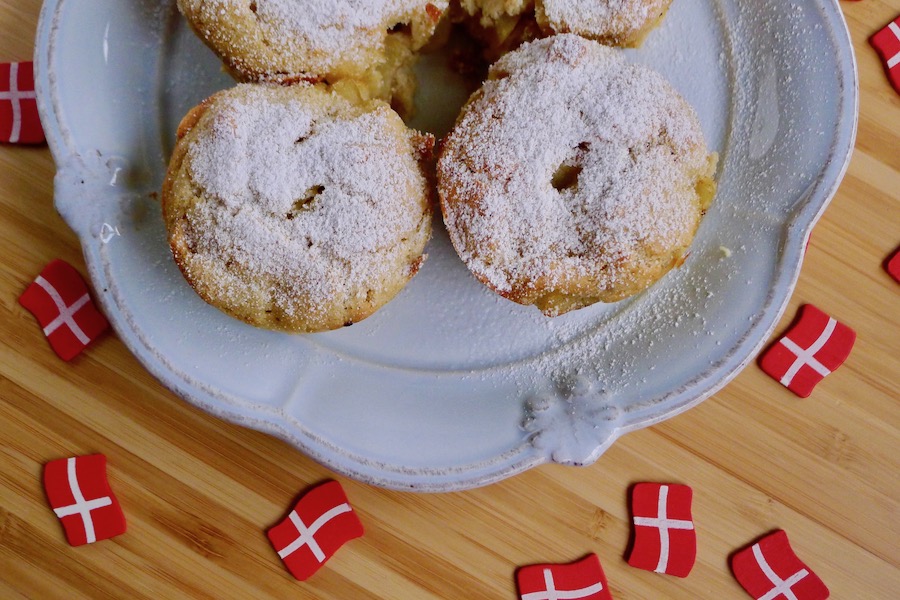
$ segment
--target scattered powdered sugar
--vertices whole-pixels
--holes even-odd
[[[605,33],[631,32],[638,31],[654,18],[663,13],[671,0],[537,0],[538,10],[543,12],[547,21],[555,31],[569,31],[587,34],[601,35]]]
[[[491,27],[494,20],[501,20],[507,16],[515,17],[524,16],[536,18],[542,27],[558,33],[571,32],[593,38],[624,41],[630,39],[638,32],[665,12],[672,0],[536,0],[532,2],[524,0],[460,0],[460,6],[470,15],[480,15],[482,26]]]
[[[388,28],[398,24],[409,24],[416,14],[428,14],[429,9],[442,12],[447,8],[448,0],[318,0],[180,0],[202,5],[206,22],[220,22],[222,15],[250,10],[254,28],[247,31],[258,31],[266,44],[288,52],[295,52],[302,48],[311,69],[326,69],[342,61],[365,61],[368,53],[383,46]],[[237,27],[247,27],[239,22]]]
[[[369,112],[333,116],[339,106],[350,107],[346,100],[323,91],[307,87],[308,95],[298,97],[286,88],[244,85],[216,101],[209,129],[193,141],[188,151],[192,179],[202,190],[201,200],[192,210],[189,243],[198,261],[228,266],[237,279],[222,286],[274,282],[268,292],[287,314],[292,314],[292,296],[299,294],[311,303],[309,310],[325,309],[331,302],[358,301],[355,295],[380,288],[382,281],[409,267],[404,254],[399,260],[391,254],[404,238],[412,238],[423,223],[423,180],[405,137],[399,137],[389,119],[399,120],[386,106]]]
[[[700,217],[694,190],[696,174],[706,172],[708,156],[696,114],[662,77],[646,68],[626,63],[617,52],[570,34],[530,43],[494,64],[490,78],[464,111],[462,118],[447,140],[439,168],[442,188],[451,187],[457,201],[445,204],[445,219],[455,246],[468,266],[496,289],[504,292],[533,282],[565,284],[564,277],[590,277],[606,289],[622,282],[644,252],[663,252],[689,243]],[[562,165],[568,167],[574,179],[561,188],[552,181]]]
[[[257,0],[256,13],[261,20],[280,28],[285,32],[298,34],[307,39],[320,41],[324,45],[334,44],[340,36],[352,36],[355,30],[372,28],[379,25],[386,20],[423,6],[422,0]],[[223,2],[233,2],[237,0],[219,0]]]

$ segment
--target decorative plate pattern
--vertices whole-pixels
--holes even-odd
[[[338,472],[381,486],[439,492],[484,485],[545,462],[591,463],[621,434],[659,422],[694,406],[727,383],[755,356],[779,319],[796,281],[808,235],[835,191],[846,168],[856,132],[858,80],[848,34],[836,0],[798,2],[788,10],[777,0],[678,0],[662,25],[629,59],[651,65],[666,75],[697,109],[710,146],[720,153],[719,193],[684,266],[637,298],[552,319],[494,296],[470,276],[439,227],[422,271],[399,297],[370,319],[341,331],[298,337],[258,330],[227,317],[200,300],[182,279],[169,254],[157,198],[177,123],[190,106],[231,83],[215,57],[189,31],[170,0],[47,0],[42,11],[35,61],[39,110],[57,164],[56,207],[80,238],[98,299],[119,336],[154,375],[184,399],[214,414],[277,435]],[[451,122],[465,93],[438,74],[439,57],[425,57],[421,66],[420,117],[413,125],[439,130]]]

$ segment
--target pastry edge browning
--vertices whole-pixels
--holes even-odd
[[[272,306],[261,309],[258,302],[224,302],[206,277],[199,277],[191,267],[192,251],[184,234],[188,218],[179,194],[186,185],[193,188],[194,184],[185,171],[185,163],[188,157],[192,132],[203,125],[204,118],[215,105],[218,99],[229,94],[231,89],[214,94],[189,111],[178,126],[176,143],[163,184],[161,203],[171,251],[175,262],[185,279],[204,301],[231,316],[253,326],[292,333],[311,333],[336,329],[361,321],[373,314],[396,296],[417,273],[428,257],[422,250],[431,236],[432,207],[434,203],[432,187],[427,185],[423,188],[422,213],[413,229],[407,232],[406,237],[386,252],[393,252],[410,239],[418,241],[401,262],[407,265],[403,273],[396,274],[399,278],[390,289],[372,291],[371,299],[367,294],[366,301],[352,307],[345,304],[337,317],[332,312],[321,318],[308,314],[290,315]],[[423,166],[430,159],[434,141],[432,136],[407,129],[410,154],[416,163],[423,182],[428,180],[428,175]],[[338,91],[322,84],[313,87],[328,89],[344,98]],[[378,101],[370,101],[367,105],[384,105]],[[351,93],[348,98],[351,102],[359,100]]]
[[[470,137],[461,129],[476,123],[492,128],[507,117],[494,111],[483,87],[474,93],[462,111],[453,132],[443,142],[437,170],[440,205],[453,246],[476,279],[501,296],[523,305],[534,305],[547,316],[555,316],[599,302],[609,303],[619,301],[645,290],[671,270],[682,265],[689,254],[691,244],[703,217],[713,201],[717,185],[715,179],[718,155],[693,144],[703,144],[702,133],[691,143],[692,167],[682,172],[688,176],[677,192],[691,208],[692,219],[689,228],[682,228],[672,243],[667,243],[663,249],[638,247],[630,248],[630,254],[607,253],[602,246],[594,251],[612,258],[619,282],[612,285],[604,270],[590,269],[586,274],[563,264],[561,258],[538,273],[524,273],[505,262],[497,262],[490,245],[496,243],[495,232],[487,235],[482,231],[478,240],[467,230],[466,218],[487,221],[485,214],[485,199],[492,181],[500,181],[511,176],[510,166],[491,165],[480,153],[476,159],[466,148]],[[509,60],[493,65],[487,83],[495,93],[507,75]],[[575,38],[569,33],[525,45],[548,49]],[[476,104],[493,117],[484,122],[477,119],[465,125],[466,116]],[[673,102],[693,115],[693,108],[673,90]],[[666,137],[655,140],[661,144],[673,144]],[[481,167],[487,169],[481,178],[475,175]],[[584,40],[578,44],[595,44]],[[670,153],[677,154],[673,145]],[[693,118],[699,133],[699,125]]]
[[[281,48],[294,43],[269,39],[264,29],[258,25],[253,2],[247,2],[247,7],[223,13],[213,8],[215,0],[178,0],[178,7],[191,28],[207,47],[223,61],[226,70],[236,81],[246,83],[275,83],[283,85],[324,82],[333,85],[346,80],[352,81],[365,99],[380,99],[389,103],[405,116],[411,115],[415,88],[413,69],[418,58],[417,52],[430,40],[446,10],[446,0],[425,3],[414,10],[410,9],[395,24],[393,19],[376,29],[383,32],[383,40],[370,47],[365,45],[373,41],[364,36],[372,30],[361,30],[363,37],[360,47],[346,48],[340,54],[313,46],[300,49]],[[394,25],[404,25],[405,29],[395,32],[390,29]],[[364,56],[366,60],[350,57],[354,52]]]

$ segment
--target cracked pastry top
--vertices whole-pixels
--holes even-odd
[[[647,68],[626,62],[620,52],[569,33],[528,43],[494,63],[482,88],[473,94],[443,146],[438,162],[438,192],[446,226],[456,251],[477,278],[500,295],[522,304],[533,304],[550,317],[595,303],[618,301],[643,290],[682,262],[716,189],[714,178],[717,155],[708,151],[696,113],[662,76]]]
[[[489,46],[511,49],[521,42],[530,39],[561,33],[574,33],[610,46],[633,47],[639,46],[650,31],[661,22],[669,8],[672,0],[459,0],[459,6],[463,13],[476,21]]]
[[[334,329],[364,319],[393,298],[419,269],[431,230],[430,186],[422,165],[429,157],[434,138],[408,129],[397,114],[382,101],[348,98],[324,84],[288,86],[244,84],[216,94],[190,112],[183,120],[163,188],[163,214],[173,255],[185,278],[203,299],[236,318],[260,327],[293,332],[312,332]]]
[[[302,80],[313,82],[324,81],[332,84],[347,78],[360,82],[367,98],[380,98],[407,110],[411,107],[414,78],[411,70],[418,51],[429,41],[448,5],[447,0],[251,0],[177,0],[178,7],[197,34],[225,63],[239,81],[289,83]]]

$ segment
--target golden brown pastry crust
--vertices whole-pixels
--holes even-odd
[[[671,4],[671,0],[460,0],[459,4],[463,12],[477,21],[477,27],[488,35],[479,36],[499,48],[512,49],[521,43],[535,38],[533,24],[542,36],[547,36],[559,33],[574,33],[607,45],[625,47],[636,47],[640,45],[648,33],[661,22]],[[492,52],[489,46],[489,53],[499,57],[503,52]]]
[[[441,209],[453,245],[476,278],[501,295],[521,304],[534,304],[550,317],[595,303],[617,301],[643,290],[682,261],[715,192],[716,155],[708,153],[695,111],[659,75],[647,69],[625,63],[617,52],[576,36],[566,34],[532,42],[507,55],[491,68],[489,79],[470,100],[442,147],[437,173]]]
[[[378,98],[393,103],[402,110],[412,103],[412,70],[418,50],[428,42],[447,7],[448,0],[367,0],[335,0],[332,4],[299,0],[178,0],[177,5],[195,32],[225,63],[238,81],[290,83],[301,81],[334,83],[346,78],[356,79],[367,98]]]
[[[163,214],[173,255],[186,279],[203,299],[234,317],[259,327],[294,332],[314,332],[338,328],[364,319],[393,298],[416,273],[424,260],[423,251],[431,230],[430,188],[422,165],[430,155],[433,138],[408,130],[397,115],[381,102],[346,98],[324,85],[280,87],[253,84],[220,92],[190,111],[183,120],[163,188]],[[267,127],[282,128],[271,120],[290,122],[308,121],[299,134],[289,130],[270,136]],[[299,171],[319,170],[312,178],[270,170],[292,165]],[[285,184],[302,182],[301,189],[285,190],[287,201],[280,197]],[[378,189],[379,172],[388,172]],[[230,195],[220,191],[238,185]],[[258,134],[272,139],[253,139]]]

